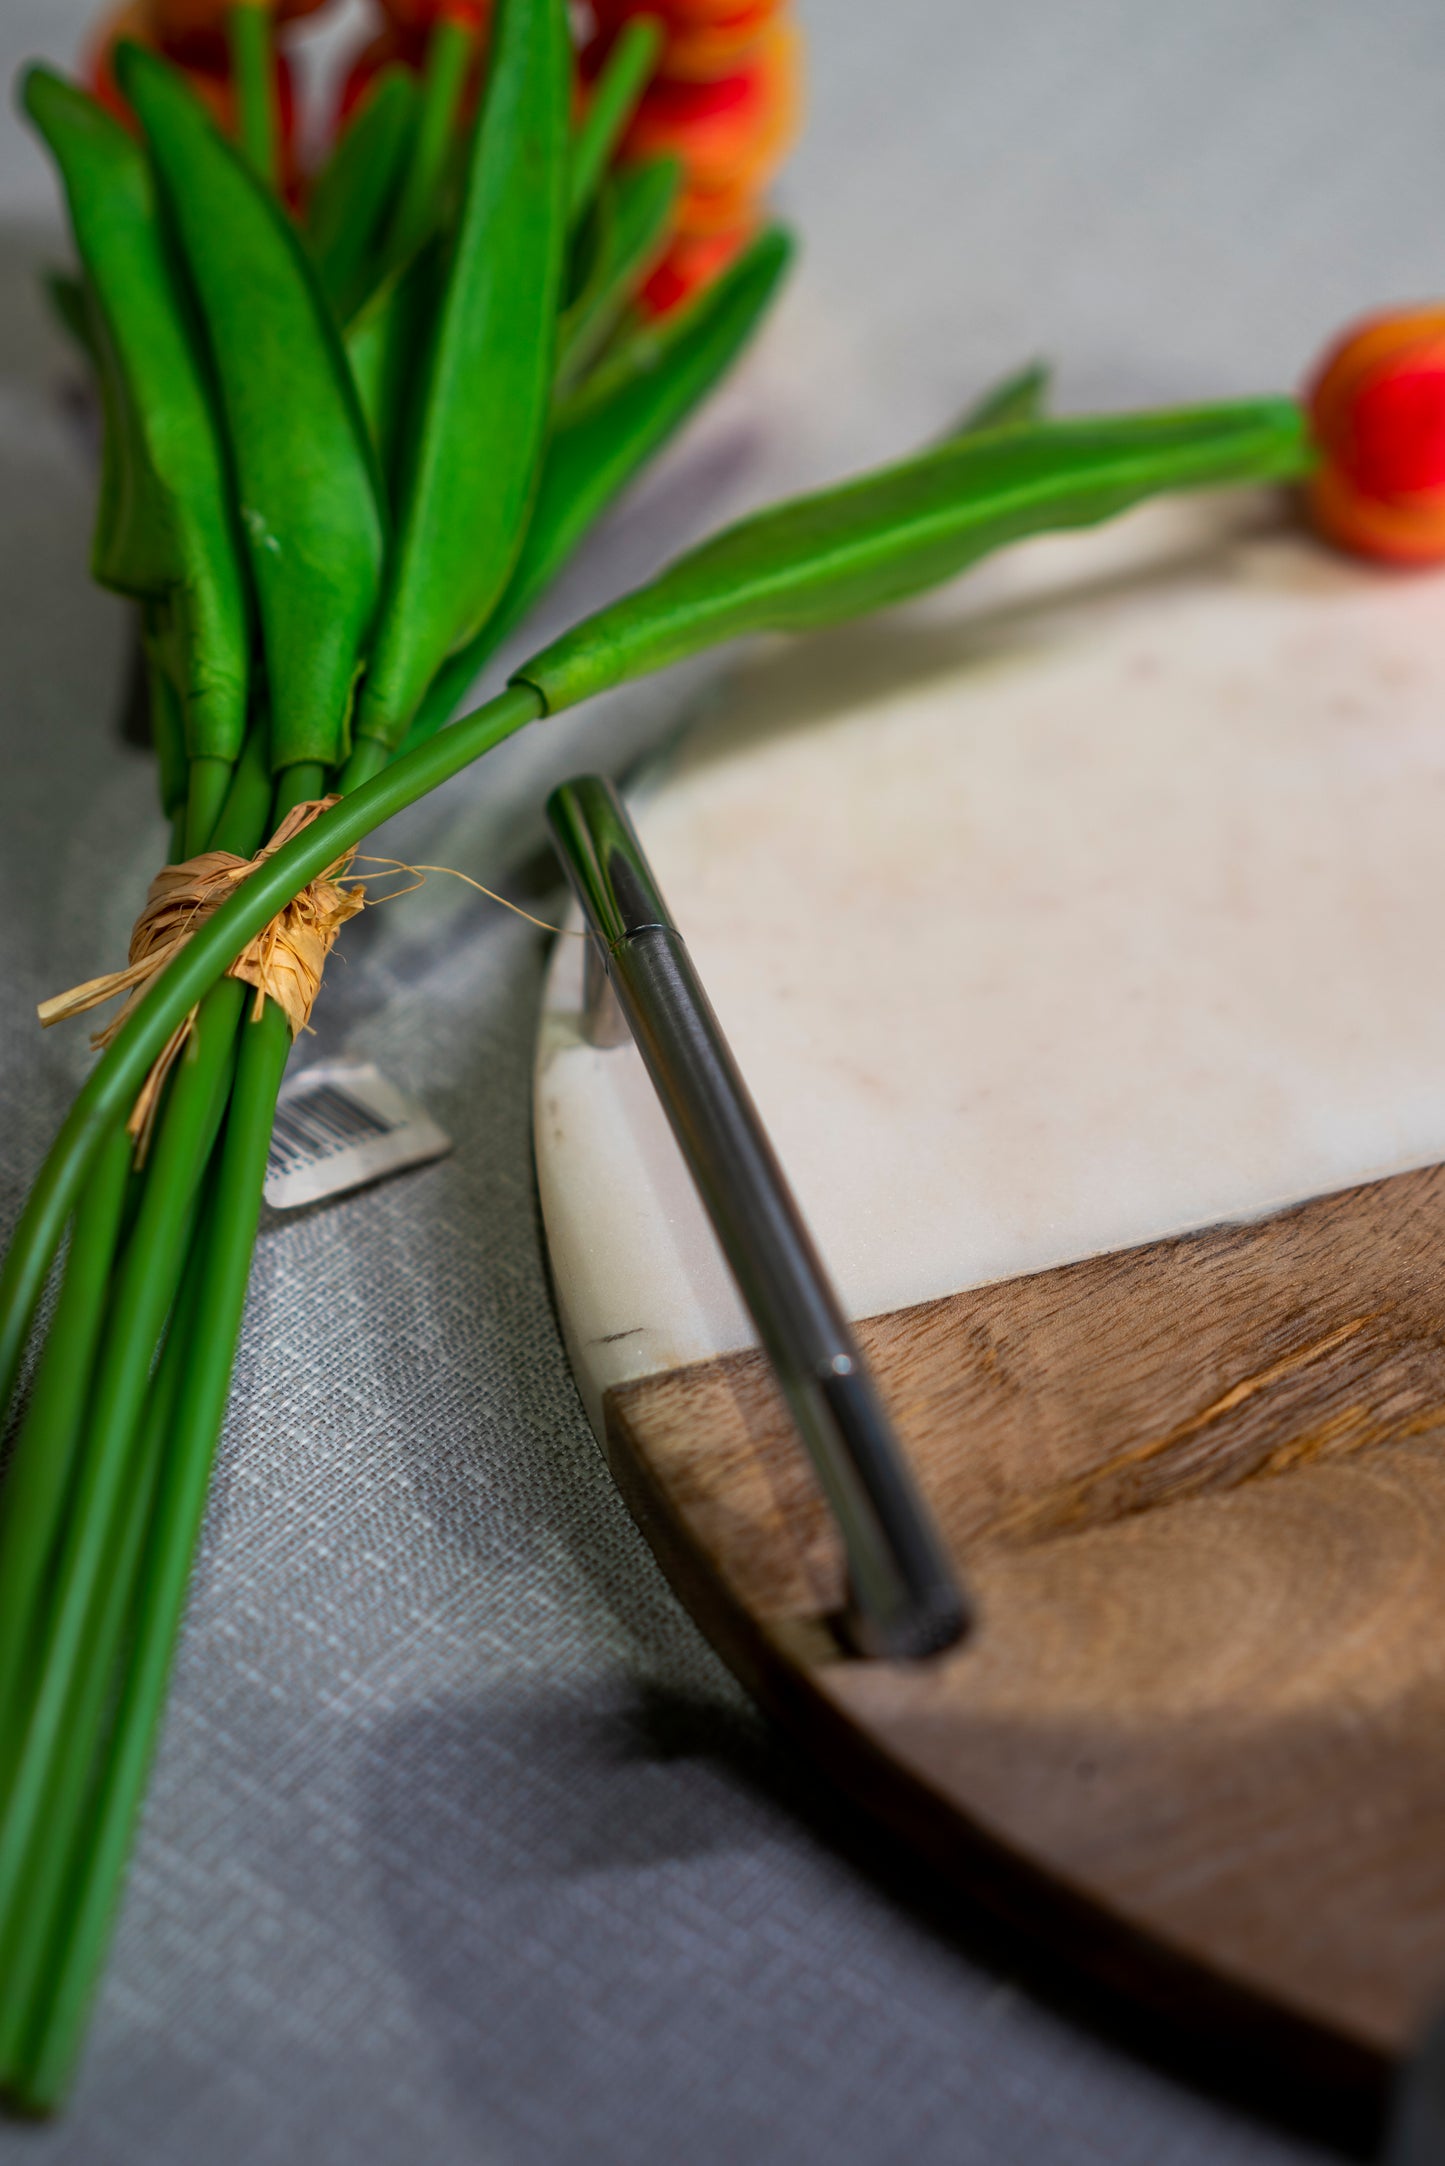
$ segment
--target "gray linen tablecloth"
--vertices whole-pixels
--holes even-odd
[[[1261,2166],[1317,2152],[1168,2077],[1066,2004],[1015,1983],[1011,1955],[969,1931],[950,1937],[851,1859],[786,1745],[768,1732],[670,1597],[607,1479],[576,1399],[550,1310],[528,1150],[529,1076],[542,937],[442,881],[349,930],[305,1052],[364,1053],[426,1102],[457,1140],[449,1162],[263,1231],[240,1369],[160,1759],[93,2041],[72,2110],[53,2129],[0,2132],[6,2166],[224,2166],[224,2162],[816,2161]],[[1445,292],[1445,14],[1426,0],[1203,0],[1189,9],[1146,0],[813,0],[808,134],[785,187],[806,257],[761,351],[590,550],[547,616],[563,619],[743,503],[883,457],[943,425],[990,375],[1035,353],[1057,356],[1068,406],[1178,400],[1291,385],[1333,327],[1366,305]],[[83,1027],[41,1037],[33,1002],[114,961],[163,841],[146,763],[113,736],[125,620],[84,576],[93,476],[59,394],[69,366],[36,301],[35,268],[63,249],[47,168],[9,118],[0,141],[0,712],[3,745],[3,1201],[7,1224],[87,1060]],[[678,719],[698,685],[670,679],[533,733],[399,824],[388,847],[546,895],[539,809],[545,786],[583,762],[618,766]],[[82,0],[5,0],[0,60],[73,54],[88,10]]]

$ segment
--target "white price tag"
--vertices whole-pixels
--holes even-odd
[[[308,1066],[283,1086],[277,1105],[264,1190],[266,1203],[281,1210],[318,1202],[443,1155],[451,1149],[450,1139],[430,1117],[402,1094],[370,1062],[338,1061]]]

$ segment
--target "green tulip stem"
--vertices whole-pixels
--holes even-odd
[[[212,836],[228,795],[233,771],[230,762],[218,758],[206,756],[194,758],[190,761],[185,832],[185,852],[188,857],[200,854],[210,848]]]
[[[5,1799],[18,1752],[22,1689],[34,1651],[29,1626],[43,1596],[74,1482],[85,1405],[120,1233],[132,1152],[130,1136],[118,1124],[107,1136],[77,1213],[59,1298],[26,1413],[8,1468],[0,1517],[0,1804]]]
[[[545,711],[543,701],[528,685],[514,685],[394,763],[311,825],[257,869],[197,932],[155,981],[83,1085],[30,1192],[0,1274],[0,1404],[8,1400],[34,1312],[68,1220],[106,1135],[116,1122],[124,1119],[171,1032],[241,950],[297,892],[385,820],[413,803]]]
[[[369,737],[357,737],[343,772],[339,786],[343,795],[348,795],[376,776],[390,761],[393,755],[390,748],[378,739]]]
[[[209,1426],[203,1450],[208,1467],[224,1413],[260,1198],[228,1219],[224,1170],[207,1211],[197,1266],[180,1279],[176,1313],[134,1434],[124,1488],[115,1507],[68,1676],[63,1713],[47,1739],[31,1730],[21,1744],[27,1795],[38,1795],[23,1859],[11,1879],[8,1906],[0,1877],[0,1971],[7,1988],[0,2014],[0,2079],[20,2104],[41,2111],[55,2099],[34,2076],[35,2053],[47,2068],[58,2064],[49,1973],[58,1966],[64,1982],[77,1906],[71,1886],[96,1864],[108,1874],[105,1887],[78,1904],[81,1920],[99,1916],[99,1938],[90,1933],[87,1980],[99,1965],[128,1834],[115,1847],[99,1839],[90,1824],[94,1768],[113,1694],[115,1666],[137,1590],[136,1577],[165,1444],[177,1414]],[[276,1098],[292,1041],[284,1013],[269,1001],[255,1025],[240,1024],[237,1081],[227,1108],[222,1163],[247,1167],[258,1158],[262,1181]],[[282,770],[267,817],[273,822],[325,791],[325,773],[318,763],[302,762]],[[158,1715],[178,1616],[141,1600],[139,1618],[164,1634],[155,1711]],[[138,1763],[129,1750],[123,1708],[106,1751],[123,1772],[135,1765],[142,1785],[155,1721],[146,1728],[147,1751]],[[68,2070],[82,2028],[88,1988],[59,2059]],[[0,1868],[23,1840],[0,1832]],[[194,1542],[192,1533],[177,1583],[183,1592]],[[225,980],[228,1006],[246,992]],[[109,1808],[113,1815],[129,1793],[122,1784]],[[128,1831],[141,1791],[137,1787],[124,1824]],[[226,1019],[205,1017],[219,1039]],[[165,1267],[147,1244],[152,1273]],[[163,1142],[177,1119],[168,1107]],[[156,1180],[168,1180],[158,1161]]]
[[[384,260],[393,267],[405,264],[429,235],[436,223],[449,160],[457,139],[458,120],[477,41],[475,28],[457,15],[443,14],[434,24],[428,40],[418,124],[402,188],[383,245]]]
[[[273,780],[269,762],[269,720],[263,713],[249,728],[241,755],[231,774],[227,795],[211,835],[209,847],[249,858],[268,838],[273,792]]]
[[[272,188],[278,186],[280,171],[280,122],[277,103],[271,12],[264,0],[236,0],[226,13],[227,40],[236,99],[238,144],[259,178]]]
[[[613,44],[594,85],[573,142],[569,186],[569,215],[574,228],[587,212],[616,149],[657,66],[663,44],[663,28],[658,19],[648,14],[630,17]]]
[[[94,1766],[114,1700],[118,1656],[138,1593],[137,1574],[186,1353],[199,1319],[196,1273],[185,1273],[136,1439],[111,1552],[93,1594],[85,1624],[83,1649],[74,1673],[22,1879],[23,1897],[13,1906],[0,1939],[0,1974],[6,1985],[0,2004],[0,2080],[29,2104],[24,2081],[26,2033],[46,1966],[48,1950],[64,1916],[67,1877],[74,1871],[77,1841],[83,1842]],[[193,1210],[189,1248],[193,1261],[206,1238],[199,1211]]]
[[[85,1654],[87,1617],[114,1553],[155,1353],[179,1280],[199,1182],[219,1127],[234,1069],[237,1025],[249,988],[225,977],[206,992],[195,1029],[178,1061],[132,1238],[116,1271],[86,1414],[84,1450],[55,1574],[53,1600],[38,1644],[29,1647],[33,1696],[0,1826],[0,1938],[24,1893],[30,1844],[43,1816],[52,1762],[63,1745],[63,1726],[72,1686]]]
[[[87,2013],[110,1936],[116,1901],[154,1750],[234,1362],[259,1216],[275,1098],[290,1047],[290,1034],[280,1010],[269,1004],[260,1022],[246,1026],[215,1186],[210,1197],[198,1274],[197,1327],[183,1333],[184,1362],[139,1579],[139,1598],[120,1696],[82,1841],[77,1844],[59,1932],[50,1949],[41,2006],[29,2032],[24,2068],[11,2083],[20,2101],[34,2110],[52,2108],[63,2094],[82,2042]]]
[[[295,806],[322,798],[327,794],[327,770],[321,762],[301,761],[282,769],[276,779],[272,819],[273,830]]]

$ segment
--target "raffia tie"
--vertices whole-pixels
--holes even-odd
[[[130,938],[128,967],[85,982],[41,1004],[36,1012],[46,1027],[109,1001],[123,993],[129,996],[117,1016],[91,1039],[96,1047],[108,1047],[155,976],[184,948],[194,934],[249,875],[339,800],[331,796],[295,806],[263,849],[249,860],[224,851],[209,851],[163,869],[155,876]],[[348,850],[286,905],[238,955],[225,974],[256,988],[253,1016],[260,1017],[266,998],[273,999],[286,1015],[293,1037],[306,1027],[320,987],[325,962],[342,926],[366,906],[362,889],[339,885],[355,854]],[[151,1069],[126,1126],[143,1158],[166,1079],[194,1027],[194,1007],[169,1039]]]

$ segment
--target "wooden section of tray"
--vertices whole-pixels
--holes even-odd
[[[922,1482],[981,1602],[974,1640],[945,1660],[911,1669],[842,1657],[826,1622],[841,1600],[841,1560],[827,1513],[760,1354],[736,1354],[625,1385],[606,1395],[605,1442],[616,1477],[679,1593],[726,1657],[843,1784],[958,1885],[1002,1904],[1071,1955],[1199,2021],[1246,2025],[1296,2064],[1367,2076],[1406,2048],[1445,1989],[1445,1173],[1436,1167],[1347,1191],[1250,1225],[1220,1228],[933,1302],[866,1322],[860,1331]]]

